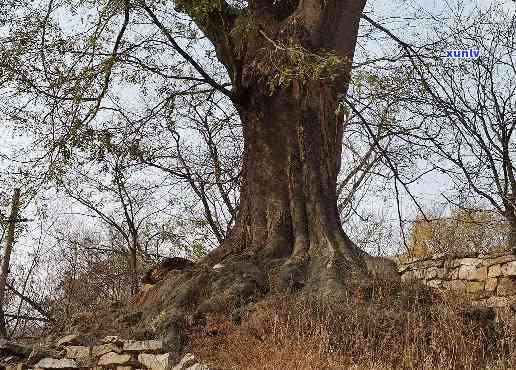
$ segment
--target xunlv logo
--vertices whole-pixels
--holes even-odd
[[[448,50],[447,53],[447,58],[466,59],[475,59],[479,58],[480,54],[479,50],[468,49],[470,50]]]

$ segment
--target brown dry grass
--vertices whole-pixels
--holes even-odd
[[[358,290],[362,293],[337,302],[323,304],[315,300],[297,296],[273,295],[250,307],[245,314],[240,326],[235,325],[222,314],[211,315],[206,326],[192,335],[192,351],[216,369],[451,369],[516,368],[516,331],[514,319],[501,319],[494,325],[481,317],[465,320],[464,309],[465,302],[462,297],[437,295],[427,288],[419,286],[401,286],[397,284],[377,285]]]

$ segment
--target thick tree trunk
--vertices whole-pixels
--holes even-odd
[[[222,246],[211,255],[213,260],[219,260],[229,254],[258,256],[258,260],[265,261],[276,258],[288,258],[283,270],[283,279],[302,285],[322,280],[335,281],[348,279],[355,273],[361,275],[365,270],[364,254],[356,248],[343,231],[337,207],[336,182],[341,163],[343,120],[337,113],[340,96],[346,93],[358,30],[358,24],[365,1],[347,0],[254,2],[254,36],[232,34],[233,40],[228,47],[226,39],[212,37],[220,59],[232,76],[236,104],[244,127],[244,160],[239,210],[234,228]],[[317,63],[324,64],[330,54],[340,59],[337,67],[327,75],[313,75],[318,68]],[[291,71],[288,83],[278,84],[271,95],[270,86],[286,70]],[[228,48],[233,48],[232,57],[228,58]],[[300,51],[303,56],[298,59],[295,54]]]
[[[258,255],[263,259],[288,258],[284,278],[298,284],[299,267],[306,268],[306,276],[300,277],[308,283],[323,279],[347,279],[354,273],[360,274],[365,268],[362,255],[343,231],[337,208],[336,182],[341,162],[342,123],[336,114],[338,89],[334,84],[323,81],[313,81],[303,88],[296,86],[281,90],[270,96],[257,90],[249,96],[249,103],[239,109],[244,126],[245,152],[243,178],[239,211],[235,227],[227,241],[216,254],[230,254],[247,253]]]

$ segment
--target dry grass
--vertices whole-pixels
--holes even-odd
[[[503,369],[516,368],[516,330],[514,321],[500,319],[494,324],[480,315],[474,314],[465,314],[463,298],[455,296],[441,297],[425,287],[384,284],[359,289],[359,293],[338,302],[324,303],[298,296],[273,295],[249,308],[239,326],[233,324],[222,314],[210,316],[207,326],[192,335],[192,350],[216,369],[413,369],[473,369],[490,368]]]

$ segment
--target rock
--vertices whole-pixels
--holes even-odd
[[[27,346],[22,345],[11,342],[5,339],[0,339],[0,354],[5,355],[15,355],[21,357],[26,357],[30,355],[32,351],[32,348]]]
[[[110,343],[122,345],[123,344],[123,340],[117,336],[106,336],[101,342],[101,343],[106,344]]]
[[[498,297],[494,296],[489,298],[488,298],[485,303],[487,307],[495,307],[499,308],[500,307],[504,307],[508,305],[509,303],[508,299],[504,297]]]
[[[480,265],[482,261],[476,258],[464,258],[459,260],[459,264],[463,266],[476,266]]]
[[[491,292],[495,291],[497,287],[498,282],[496,278],[488,278],[486,281],[485,286],[485,290]]]
[[[470,282],[466,282],[466,292],[472,294],[474,294],[480,292],[484,290],[485,283],[484,282],[468,281]]]
[[[65,347],[66,352],[66,356],[67,358],[76,359],[89,359],[91,354],[91,349],[90,347],[82,346],[67,346],[69,347]]]
[[[110,352],[106,354],[105,354],[99,359],[98,364],[99,366],[116,365],[127,365],[131,364],[132,360],[132,356],[129,354],[118,354],[114,352]]]
[[[24,364],[22,363],[17,364],[9,365],[5,366],[5,370],[24,370],[26,368]]]
[[[130,340],[123,342],[123,350],[127,352],[149,352],[153,353],[155,352],[159,352],[163,350],[163,340],[154,340],[136,341]]]
[[[504,276],[516,276],[516,261],[515,261],[504,264],[501,268],[501,271]]]
[[[501,266],[501,265],[497,264],[499,265],[493,265],[489,267],[488,277],[497,277],[502,275]]]
[[[118,366],[117,365],[116,370],[131,370],[134,368],[131,366]]]
[[[213,266],[213,270],[219,270],[223,268],[224,266],[221,264],[219,263]]]
[[[460,280],[452,280],[447,282],[444,285],[447,289],[452,290],[458,292],[465,292],[466,290],[466,283]]]
[[[191,366],[195,364],[196,360],[194,355],[190,353],[187,353],[176,366],[174,366],[173,370],[184,370]]]
[[[110,352],[121,353],[122,351],[121,347],[114,343],[108,343],[96,346],[95,345],[92,349],[92,353],[91,354],[93,358],[96,358]]]
[[[506,278],[500,278],[499,281],[497,290],[497,294],[500,296],[507,296],[516,295],[516,279],[510,278],[512,277],[508,277]]]
[[[516,260],[516,256],[512,255],[506,255],[491,259],[485,259],[482,264],[482,265],[487,266],[491,266],[497,264],[501,264]]]
[[[35,368],[46,369],[63,369],[78,368],[78,366],[75,360],[71,359],[65,359],[67,358],[60,359],[48,358],[44,358],[39,361],[35,366]]]
[[[173,370],[203,370],[208,369],[208,368],[198,363],[194,355],[190,353],[187,353],[176,366],[174,366]]]
[[[139,362],[143,365],[150,370],[169,370],[170,354],[168,353],[160,355],[148,354],[140,354],[138,357]]]
[[[83,344],[83,341],[81,337],[77,335],[68,335],[62,338],[56,343],[57,347],[72,346],[79,346]]]
[[[476,281],[485,281],[487,277],[487,267],[485,266],[478,268],[474,266],[466,265],[464,265],[460,267],[459,272],[459,279],[461,280]]]

